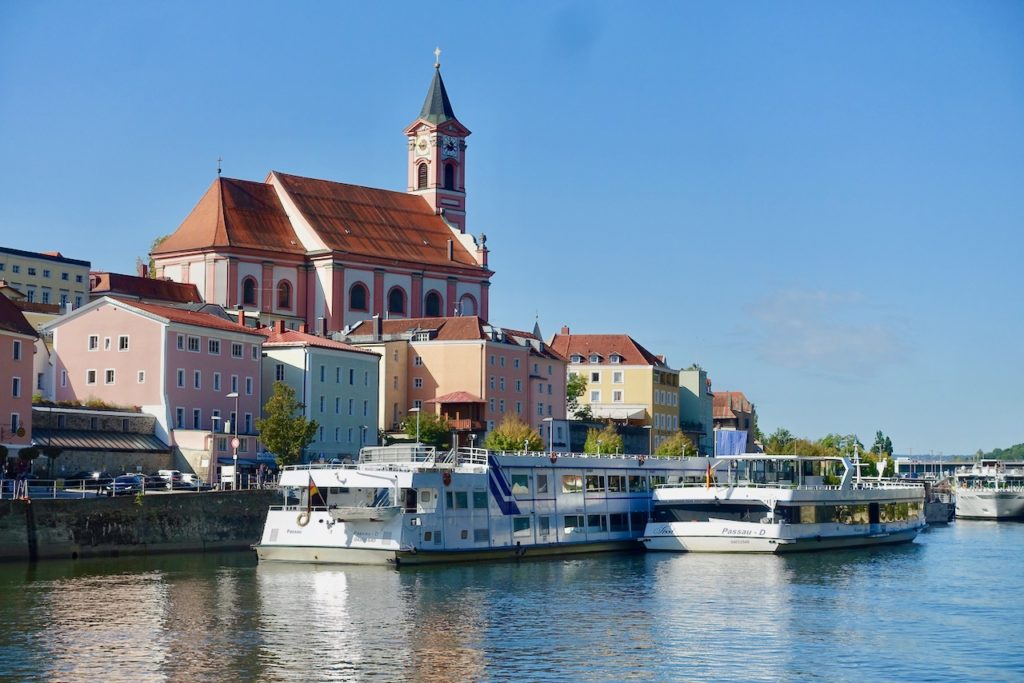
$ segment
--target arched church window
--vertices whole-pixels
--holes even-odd
[[[277,303],[279,308],[291,309],[292,289],[291,285],[287,280],[283,280],[279,283],[277,292],[278,296],[278,300]]]
[[[388,312],[396,314],[404,314],[406,309],[405,302],[405,292],[399,287],[395,287],[388,293]]]
[[[248,306],[257,306],[257,283],[254,277],[249,276],[244,278],[242,284],[242,304]]]
[[[445,165],[444,172],[444,188],[450,190],[455,190],[455,165],[451,163]]]
[[[350,290],[349,301],[349,309],[352,310],[364,311],[368,310],[368,292],[366,286],[361,283],[355,283]]]
[[[458,314],[461,316],[473,316],[477,315],[477,304],[475,299],[469,294],[464,294],[459,300],[459,309]]]
[[[442,315],[442,300],[440,294],[435,291],[430,291],[425,298],[424,311],[425,316],[430,317],[438,317]]]
[[[426,189],[428,186],[428,166],[425,162],[418,165],[417,172],[417,189]]]

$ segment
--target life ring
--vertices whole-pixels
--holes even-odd
[[[550,457],[550,461],[553,465],[557,462],[558,458],[557,454],[553,453],[552,453]]]
[[[642,455],[641,454],[638,458],[638,463],[641,467],[645,464],[646,460],[646,456]]]
[[[304,527],[309,523],[310,519],[310,512],[301,512],[297,518],[297,523],[300,527]]]
[[[443,482],[445,486],[450,486],[452,477],[450,471],[445,471],[442,476]]]

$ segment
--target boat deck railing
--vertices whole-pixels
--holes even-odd
[[[748,481],[726,482],[713,482],[709,485],[706,481],[657,484],[654,488],[742,488],[767,489],[806,490],[822,491],[827,490],[837,491],[844,490],[886,489],[913,489],[924,488],[924,484],[920,482],[908,482],[896,480],[883,480],[881,481],[870,481],[852,482],[848,489],[836,484],[802,484],[784,481],[772,482],[756,482]]]

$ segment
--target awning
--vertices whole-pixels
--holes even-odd
[[[34,443],[40,447],[52,446],[67,450],[97,450],[115,452],[167,452],[170,448],[154,435],[118,432],[35,428],[32,435]]]
[[[438,404],[449,403],[487,403],[484,400],[466,391],[456,391],[425,401],[425,403],[434,403]]]
[[[277,469],[276,461],[271,461],[253,458],[244,458],[238,457],[237,462],[239,467],[254,469],[260,465],[264,465],[271,469]],[[234,464],[234,460],[232,456],[220,456],[216,459],[218,464],[224,466],[230,466]]]
[[[600,418],[617,420],[642,419],[646,416],[646,407],[637,405],[624,405],[618,406],[603,404],[591,404],[591,409],[592,415],[596,418]]]

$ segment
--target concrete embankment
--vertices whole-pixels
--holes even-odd
[[[238,549],[246,548],[260,539],[268,506],[281,501],[278,491],[237,491],[147,495],[138,501],[132,496],[75,500],[54,499],[12,500],[0,501],[0,561],[32,561],[38,559],[74,559],[83,557]]]

